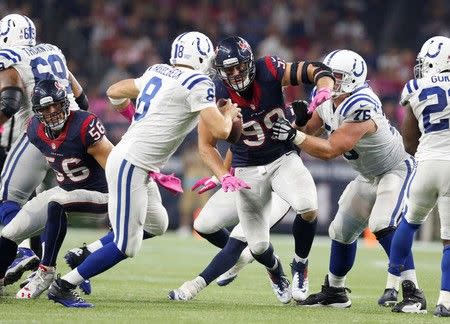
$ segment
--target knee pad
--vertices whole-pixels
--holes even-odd
[[[249,244],[249,248],[252,254],[255,255],[259,255],[265,252],[268,248],[270,244],[269,242],[257,242],[250,245],[250,241]]]
[[[0,223],[3,225],[7,225],[17,214],[20,211],[21,207],[17,202],[7,200],[0,203]]]
[[[342,228],[341,229],[337,228],[337,227],[334,221],[330,224],[329,228],[328,233],[329,231],[329,236],[331,239],[343,244],[350,244],[354,242],[358,237],[361,233],[358,229],[358,231],[349,231],[344,233],[344,232]]]

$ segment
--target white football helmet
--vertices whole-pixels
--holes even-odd
[[[214,47],[210,39],[205,35],[199,32],[188,32],[180,35],[172,42],[170,62],[173,65],[184,65],[189,66],[206,74],[210,74],[214,57]]]
[[[7,46],[32,46],[36,45],[36,29],[34,24],[31,19],[26,16],[18,14],[11,14],[4,17],[0,20],[0,48]]]
[[[365,83],[367,75],[367,65],[364,59],[358,54],[350,50],[335,50],[327,55],[322,62],[331,68],[336,80],[334,88],[332,92],[332,96],[335,97],[345,93],[350,93]]]
[[[450,70],[450,38],[445,37],[441,36],[435,36],[426,41],[423,45],[420,51],[417,56],[417,63],[414,68],[414,75],[416,79],[422,78],[431,75],[439,73],[445,70]]]

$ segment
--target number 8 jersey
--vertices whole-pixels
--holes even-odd
[[[446,72],[427,77],[420,79],[414,79],[407,82],[403,89],[400,103],[405,106],[409,104],[417,120],[421,135],[415,156],[418,161],[425,160],[450,160],[450,129],[449,125],[450,113],[450,72]]]
[[[136,111],[132,123],[117,147],[129,162],[146,170],[159,171],[182,142],[188,133],[194,129],[198,123],[200,110],[209,107],[215,107],[215,89],[210,77],[198,71],[182,67],[174,67],[164,64],[157,64],[152,66],[139,78],[135,79],[135,85],[140,91],[136,101]]]
[[[69,73],[66,63],[66,59],[58,47],[51,44],[39,44],[35,46],[18,46],[2,47],[0,50],[0,71],[9,68],[14,68],[18,73],[25,87],[24,99],[19,110],[15,115],[16,122],[20,125],[21,131],[25,131],[29,121],[32,116],[31,101],[32,90],[37,82],[44,79],[57,79],[66,89],[70,103],[70,109],[79,109],[75,101],[69,81]]]

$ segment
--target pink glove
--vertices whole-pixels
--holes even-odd
[[[320,88],[316,93],[316,94],[313,98],[309,106],[308,111],[309,112],[311,113],[315,111],[317,107],[326,101],[330,99],[331,99],[331,90],[327,88]]]
[[[175,194],[178,193],[183,193],[183,190],[181,186],[181,180],[172,174],[168,175],[164,175],[164,174],[151,171],[149,173],[149,177],[151,178],[157,183],[166,189]]]
[[[191,190],[194,191],[201,186],[204,186],[198,190],[198,194],[201,194],[207,191],[215,188],[219,184],[219,180],[214,176],[210,177],[205,177],[199,180],[192,186]]]
[[[123,116],[129,121],[131,122],[133,117],[135,113],[135,108],[132,102],[130,100],[130,102],[122,111],[118,112]]]
[[[221,179],[222,189],[226,192],[230,191],[231,192],[238,191],[245,188],[246,189],[250,189],[250,186],[244,181],[234,176],[229,173],[228,173],[221,177]]]

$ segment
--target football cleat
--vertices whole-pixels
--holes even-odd
[[[446,308],[444,305],[440,304],[438,305],[437,305],[435,310],[433,314],[434,316],[439,317],[450,317],[450,309]]]
[[[55,269],[50,267],[47,268],[41,265],[40,265],[36,273],[24,287],[17,292],[16,297],[18,299],[33,299],[37,298],[46,290],[47,290],[55,278]]]
[[[20,283],[20,288],[22,288],[26,286],[35,275],[37,272],[37,270],[36,270],[32,272],[28,275],[28,276],[24,281]]]
[[[302,306],[319,307],[349,308],[351,305],[351,300],[347,297],[347,292],[351,293],[351,289],[344,287],[331,287],[329,284],[328,275],[326,275],[324,285],[322,285],[322,290],[318,293],[309,295],[306,299],[298,304]]]
[[[272,271],[268,271],[271,286],[273,291],[275,295],[279,301],[285,304],[289,303],[292,297],[290,283],[287,277],[284,273],[281,262],[276,256],[278,264],[276,269]]]
[[[220,286],[225,286],[229,284],[235,280],[239,271],[240,271],[247,265],[254,261],[254,259],[248,247],[242,251],[242,252],[238,260],[234,266],[229,270],[217,278],[216,283]]]
[[[74,248],[68,251],[64,257],[65,260],[67,265],[72,269],[76,268],[79,265],[92,253],[87,249],[85,242],[82,247],[78,248]],[[80,290],[85,294],[87,295],[91,294],[92,290],[91,283],[90,285],[90,280],[84,280],[79,286]]]
[[[62,279],[58,276],[58,277],[51,285],[48,292],[48,299],[52,300],[56,303],[59,303],[66,307],[81,308],[86,308],[93,307],[94,305],[85,301],[86,300],[82,299],[76,291],[76,286],[71,284],[68,282]]]
[[[173,290],[169,292],[168,297],[170,300],[187,301],[192,299],[202,290],[206,287],[206,283],[203,278],[199,277],[198,277],[193,280],[184,283],[177,289]]]
[[[309,288],[308,275],[308,261],[305,262],[307,263],[297,262],[295,260],[291,263],[292,281],[292,297],[295,301],[300,302],[306,299],[308,295]]]
[[[38,267],[40,260],[31,249],[27,248],[19,247],[17,253],[16,258],[13,262],[8,268],[5,274],[4,285],[9,285],[14,283],[20,279],[25,271],[32,270],[36,269]]]
[[[383,295],[378,299],[378,303],[380,306],[391,307],[397,303],[398,291],[392,288],[387,288],[386,290],[385,288]]]
[[[402,288],[403,300],[393,306],[392,311],[399,313],[418,313],[425,314],[427,313],[426,306],[426,301],[422,290],[416,288],[415,284],[410,280],[404,280],[402,283]]]

